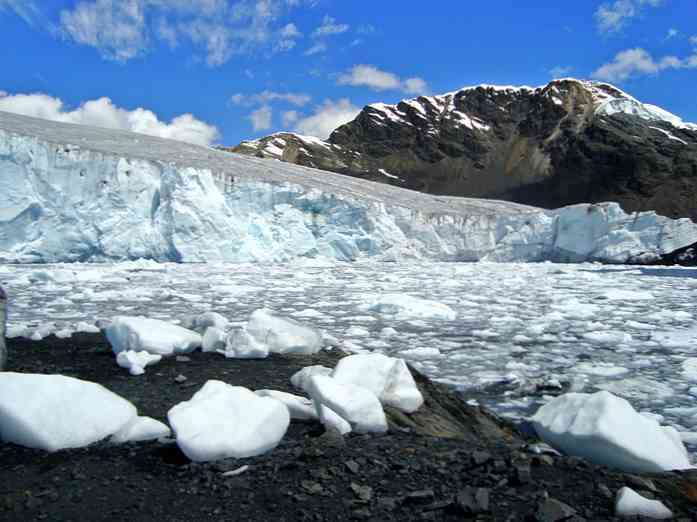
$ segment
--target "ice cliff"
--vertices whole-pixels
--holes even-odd
[[[197,146],[131,133],[51,122],[0,112],[0,260],[11,262],[103,261],[142,257],[181,262],[277,262],[299,257],[325,257],[338,260],[354,260],[368,256],[384,260],[398,260],[408,257],[440,260],[537,261],[541,260],[621,262],[647,260],[697,242],[697,225],[688,219],[672,220],[652,213],[626,214],[615,204],[576,205],[551,211],[499,201],[435,196],[275,161],[239,156]]]

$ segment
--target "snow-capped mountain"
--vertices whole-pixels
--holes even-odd
[[[294,165],[239,155],[139,134],[53,122],[0,112],[0,262],[102,261],[145,257],[165,261],[279,262],[301,257],[322,257],[334,260],[421,258],[439,260],[533,261],[550,259],[574,261],[597,260],[610,262],[649,261],[697,242],[697,225],[688,219],[674,220],[648,213],[626,215],[616,204],[578,205],[552,211],[507,202],[437,196]]]
[[[275,134],[258,140],[244,142],[231,150],[260,157],[267,157],[436,194],[501,199],[550,208],[583,202],[618,201],[626,211],[653,210],[671,217],[697,217],[697,127],[658,107],[641,102],[610,84],[572,79],[560,79],[538,88],[484,85],[469,87],[447,94],[405,100],[395,105],[373,104],[368,106],[352,121],[336,129],[326,141],[288,133]]]

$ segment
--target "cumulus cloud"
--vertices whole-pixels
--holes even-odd
[[[300,119],[296,124],[295,129],[298,133],[317,137],[323,139],[328,138],[332,131],[341,125],[353,120],[361,110],[352,104],[349,99],[344,98],[336,101],[326,100],[315,108],[314,113],[310,116]]]
[[[173,49],[183,40],[190,42],[204,54],[203,58],[210,67],[224,65],[233,55],[254,52],[261,49],[266,49],[276,52],[287,51],[295,47],[297,39],[303,37],[294,23],[280,24],[281,18],[292,9],[304,4],[312,5],[312,0],[81,0],[72,8],[63,9],[60,13],[60,33],[65,38],[94,48],[106,59],[123,63],[144,54],[158,41],[165,43]],[[0,9],[6,2],[16,3],[20,0],[0,0]]]
[[[238,93],[230,97],[230,102],[236,105],[250,106],[253,105],[266,105],[277,101],[286,102],[299,107],[304,106],[311,101],[311,97],[303,93],[294,93],[290,92],[284,93],[275,92],[275,91],[266,90],[259,93],[248,95]]]
[[[85,102],[76,109],[67,110],[62,100],[42,93],[9,95],[0,91],[0,110],[54,121],[129,131],[207,146],[220,136],[216,127],[197,119],[192,114],[185,114],[175,117],[169,122],[161,121],[153,111],[142,108],[128,110],[115,106],[110,98],[105,97]]]
[[[337,80],[338,85],[364,86],[377,91],[390,90],[400,90],[409,94],[425,94],[428,89],[427,83],[423,79],[416,77],[403,80],[399,78],[396,74],[381,70],[371,65],[360,64],[353,67],[348,71],[340,75]]]
[[[267,105],[263,105],[249,114],[248,119],[251,121],[254,132],[264,131],[270,129],[272,125],[273,111],[271,107]]]
[[[592,76],[597,79],[612,82],[621,82],[635,76],[648,75],[654,75],[668,69],[686,69],[697,68],[697,50],[691,55],[684,58],[673,56],[666,56],[658,60],[653,58],[650,53],[640,47],[623,51],[617,54],[613,60],[603,65],[593,72]]]
[[[611,33],[616,32],[623,28],[629,20],[639,15],[645,6],[658,7],[664,0],[616,0],[611,3],[605,3],[599,6],[595,13],[598,30],[602,33]]]

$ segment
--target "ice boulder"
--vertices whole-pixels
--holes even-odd
[[[37,375],[5,372],[0,374],[0,440],[32,448],[53,451],[62,449],[83,447],[103,439],[120,431],[137,417],[137,411],[134,405],[100,385],[60,375]]]
[[[110,442],[117,444],[129,442],[136,442],[152,440],[171,436],[171,429],[165,424],[150,417],[138,416],[111,437]]]
[[[317,375],[330,376],[333,371],[332,369],[321,365],[314,365],[303,368],[291,376],[290,380],[292,385],[297,388],[306,391],[311,377]]]
[[[330,409],[350,424],[353,431],[360,433],[384,433],[388,430],[387,421],[381,403],[375,394],[366,388],[349,384],[340,384],[331,377],[321,376],[313,376],[308,386],[310,395],[316,405],[323,405]]]
[[[251,314],[246,330],[258,343],[266,345],[271,353],[289,354],[287,353],[310,355],[319,352],[324,344],[321,332],[314,328],[303,324],[291,319],[279,316],[266,309],[259,309]]]
[[[225,351],[227,336],[226,332],[216,327],[208,327],[205,332],[202,339],[202,352],[212,352]]]
[[[117,316],[106,329],[105,333],[115,353],[132,350],[138,352],[145,351],[153,354],[165,356],[191,352],[202,346],[202,337],[198,333],[164,321],[140,317]]]
[[[400,319],[429,319],[452,320],[456,319],[457,313],[447,305],[439,302],[415,297],[404,294],[386,294],[379,297],[364,308],[368,311],[379,313],[385,315],[393,315]]]
[[[316,420],[318,417],[314,403],[310,399],[285,392],[279,391],[262,389],[264,390],[256,390],[255,394],[262,397],[269,397],[277,400],[283,403],[288,409],[291,419],[302,420]]]
[[[203,335],[209,327],[214,327],[220,330],[225,330],[230,322],[225,317],[218,313],[214,312],[207,312],[199,315],[188,316],[183,319],[181,323],[181,326],[187,329],[195,331]]]
[[[287,407],[277,400],[267,397],[260,397],[246,388],[233,386],[217,380],[210,380],[189,400],[176,405],[168,411],[168,420],[175,434],[178,446],[191,461],[200,462],[231,458],[245,458],[263,454],[275,448],[284,436],[289,425],[290,417]]]
[[[629,402],[606,391],[602,391],[591,394],[568,393],[555,398],[538,410],[531,421],[539,437],[557,449],[567,454],[584,458],[596,464],[610,466],[627,472],[646,473],[692,468],[689,457],[682,441],[671,428],[661,427],[657,421],[637,413]]]
[[[346,435],[352,432],[351,424],[324,404],[317,404],[316,407],[320,422],[324,425],[326,430],[333,430],[342,435]]]
[[[259,340],[248,332],[246,328],[242,328],[231,331],[227,337],[225,348],[223,353],[227,358],[250,359],[262,359],[268,357],[269,353],[269,349],[267,345]]]
[[[128,369],[131,375],[135,376],[144,374],[147,366],[155,364],[161,361],[162,357],[161,355],[155,355],[144,351],[140,352],[136,352],[132,350],[117,352],[116,361],[120,367]]]
[[[640,495],[629,487],[622,487],[617,494],[615,504],[615,514],[620,517],[626,518],[639,516],[654,519],[668,519],[673,518],[673,513],[661,501],[648,499]]]
[[[373,392],[380,400],[382,404],[393,407],[407,413],[412,413],[420,408],[424,400],[404,360],[390,357],[380,354],[369,353],[352,355],[342,358],[333,371],[332,376],[339,384],[349,384],[366,388]]]

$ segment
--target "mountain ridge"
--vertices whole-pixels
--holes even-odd
[[[479,85],[440,95],[415,97],[392,105],[377,103],[366,106],[354,120],[337,128],[326,140],[289,133],[277,133],[224,150],[302,165],[435,194],[499,199],[548,208],[574,204],[617,200],[626,211],[654,210],[666,216],[697,218],[697,203],[693,195],[697,189],[697,126],[653,105],[643,103],[617,87],[607,83],[564,78],[540,87]]]

